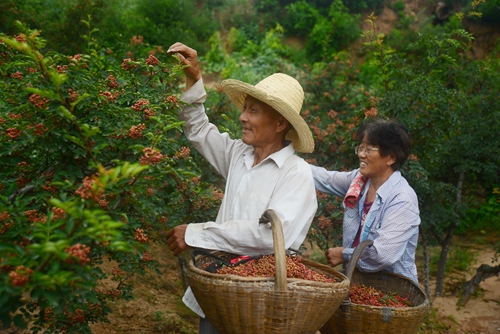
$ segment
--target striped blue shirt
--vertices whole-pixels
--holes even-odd
[[[399,171],[395,171],[389,178],[377,191],[376,198],[366,218],[360,241],[368,239],[373,240],[373,245],[366,248],[363,252],[356,267],[361,271],[366,272],[375,272],[385,270],[403,275],[418,283],[418,275],[415,260],[415,256],[418,239],[418,232],[420,221],[418,202],[416,193]],[[327,194],[343,197],[345,196],[353,179],[359,174],[359,169],[349,172],[328,171],[324,168],[311,165],[316,189]],[[344,260],[349,261],[354,251],[352,245],[359,227],[364,203],[370,183],[368,182],[364,188],[359,200],[352,209],[344,206],[343,233]]]

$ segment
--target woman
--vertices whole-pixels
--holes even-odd
[[[410,154],[411,146],[409,133],[405,126],[394,120],[381,120],[377,119],[361,126],[357,133],[358,144],[355,149],[360,162],[359,168],[350,172],[328,171],[324,168],[311,165],[316,189],[325,193],[344,197],[343,242],[342,247],[329,248],[325,254],[328,261],[333,267],[349,261],[356,246],[362,241],[368,239],[373,240],[373,245],[365,248],[356,266],[362,272],[374,272],[385,270],[403,275],[418,283],[418,277],[415,262],[415,255],[418,239],[418,231],[420,220],[417,195],[399,171]]]

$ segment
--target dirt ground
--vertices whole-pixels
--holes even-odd
[[[476,298],[472,297],[462,308],[456,305],[458,297],[453,296],[448,293],[441,297],[434,298],[432,306],[436,313],[442,321],[453,327],[445,333],[500,334],[500,277],[495,276],[487,279],[480,284],[481,290]],[[491,266],[499,265],[497,261],[494,265],[492,261],[494,253],[492,248],[482,246],[476,248],[478,254],[477,263],[471,267],[476,268],[481,264],[487,264]],[[475,272],[471,273],[453,273],[454,278],[462,276],[468,281]],[[448,282],[452,281],[453,277],[448,277]],[[433,286],[430,291],[433,292]]]

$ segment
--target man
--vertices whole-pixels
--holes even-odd
[[[180,118],[185,121],[185,133],[192,144],[214,167],[226,180],[225,194],[215,222],[206,222],[177,226],[167,232],[167,244],[176,257],[184,250],[195,248],[216,250],[245,255],[260,255],[273,253],[272,231],[265,225],[259,223],[259,219],[266,209],[274,209],[282,223],[286,248],[299,248],[305,238],[317,208],[317,202],[312,174],[308,164],[293,152],[312,152],[314,148],[312,133],[300,114],[304,97],[302,88],[298,81],[288,75],[277,73],[266,78],[254,86],[237,80],[226,80],[221,83],[224,91],[241,112],[239,119],[242,126],[242,140],[233,140],[225,133],[220,133],[214,124],[210,123],[204,111],[206,96],[195,50],[181,43],[175,43],[169,48],[168,53],[177,55],[182,64],[187,65],[184,71],[186,78],[186,89],[180,99],[189,105],[180,110]],[[189,288],[183,299],[187,306],[204,318],[204,314]],[[200,320],[200,333],[217,333],[205,319]]]

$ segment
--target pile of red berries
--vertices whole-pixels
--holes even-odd
[[[385,293],[373,287],[357,283],[351,284],[350,293],[350,299],[352,303],[357,304],[373,306],[383,306],[395,308],[402,307],[412,307],[413,303],[406,297],[401,296],[396,292],[389,292]]]
[[[236,266],[224,266],[217,270],[217,274],[228,274],[246,277],[275,277],[276,265],[274,255],[265,255],[258,259],[246,262]],[[286,256],[286,264],[287,278],[292,278],[316,281],[321,282],[327,282],[329,283],[336,282],[334,277],[329,277],[325,274],[312,269],[308,267],[304,264],[299,256]]]

